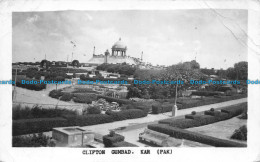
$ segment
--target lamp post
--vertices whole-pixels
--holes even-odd
[[[178,80],[178,75],[177,77],[176,87],[175,94],[175,101],[174,105],[172,109],[172,115],[173,117],[177,116],[177,94]]]

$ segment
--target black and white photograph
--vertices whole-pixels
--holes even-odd
[[[258,92],[260,84],[259,69],[259,40],[250,36],[259,34],[256,25],[252,27],[251,10],[237,7],[216,7],[204,0],[194,9],[186,7],[181,9],[171,9],[157,1],[159,8],[139,9],[137,3],[133,3],[134,8],[115,7],[100,9],[96,6],[91,9],[43,9],[39,8],[26,10],[14,10],[10,12],[10,47],[10,53],[8,61],[1,60],[9,70],[0,69],[5,75],[11,77],[0,78],[2,89],[8,87],[8,94],[1,90],[6,99],[0,99],[2,103],[10,101],[10,107],[0,106],[8,111],[10,147],[11,150],[27,149],[56,151],[69,148],[73,152],[77,152],[77,156],[85,160],[94,161],[94,155],[89,159],[92,153],[117,158],[122,154],[133,159],[136,153],[144,158],[153,154],[168,159],[179,151],[185,156],[184,149],[194,148],[185,153],[192,155],[193,150],[211,150],[213,155],[215,148],[219,148],[216,154],[221,154],[219,149],[236,149],[247,150],[259,148],[256,142],[252,145],[255,134],[248,135],[248,131],[254,130],[253,120],[259,111],[254,111],[260,106],[256,103],[259,98]],[[159,9],[161,4],[166,9]],[[111,2],[111,7],[117,1]],[[242,160],[237,157],[236,161]],[[22,161],[27,158],[23,156]],[[260,2],[258,8],[258,18]]]

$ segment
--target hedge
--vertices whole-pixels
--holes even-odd
[[[194,132],[189,131],[174,127],[169,126],[164,124],[154,124],[152,125],[148,125],[148,129],[149,129],[162,133],[169,135],[172,137],[178,138],[181,139],[185,139],[198,142],[201,143],[218,147],[245,147],[248,145],[244,144],[235,142],[227,140],[217,138],[201,134]]]
[[[144,111],[147,115],[150,111],[150,107],[147,106],[142,104],[143,103],[137,103],[139,102],[135,103],[134,101],[134,103],[127,105],[126,108],[127,110],[134,109],[138,109]]]
[[[32,108],[28,107],[21,107],[21,105],[17,105],[12,108],[12,116],[13,120],[24,119],[42,118],[48,118],[61,117],[62,115],[71,114],[71,115],[74,114],[76,115],[76,111],[72,110],[56,108],[42,108],[37,106],[37,105]]]
[[[242,114],[242,113],[247,111],[247,103],[242,103],[244,104],[236,105],[224,108],[221,109],[221,112],[227,113],[232,116],[236,116]]]
[[[168,124],[171,126],[180,128],[184,129],[189,128],[201,126],[214,123],[217,122],[229,119],[236,116],[241,115],[238,113],[242,113],[247,109],[246,107],[246,103],[243,103],[238,105],[232,106],[230,106],[223,108],[225,112],[213,111],[215,112],[214,116],[212,115],[196,115],[198,114],[192,115],[185,115],[185,118],[183,119],[176,119],[172,118],[168,119],[160,120],[159,123],[164,124]],[[209,111],[205,111],[205,113],[207,112]],[[230,112],[228,113],[224,113],[226,112]]]
[[[112,147],[114,143],[116,143],[124,141],[125,137],[121,135],[117,134],[112,135],[114,136],[107,135],[103,136],[103,142],[106,148],[107,147]]]
[[[98,106],[94,105],[96,106],[91,106],[87,108],[87,113],[90,114],[101,114],[101,110]]]
[[[47,146],[49,137],[41,133],[37,134],[33,134],[33,136],[17,136],[13,137],[12,142],[12,146],[15,147],[45,147]]]
[[[13,132],[13,136],[21,135],[25,134],[38,133],[43,132],[50,131],[53,129],[51,128],[60,127],[64,127],[68,124],[66,119],[58,117],[54,118],[43,118],[29,119],[13,120],[13,128],[12,126]]]
[[[37,82],[39,83],[39,80],[35,79],[32,79],[34,80],[25,77],[19,76],[16,80],[16,86],[19,87],[25,88],[31,90],[39,91],[45,89],[46,89],[46,84],[28,84],[26,83],[27,84],[22,84],[22,80],[29,81]]]
[[[113,120],[115,121],[119,121],[128,119],[132,119],[139,118],[147,116],[147,112],[146,114],[144,111],[137,109],[128,109],[130,110],[125,110],[117,112],[108,111],[105,113],[112,117]]]
[[[207,115],[216,116],[220,116],[221,114],[221,112],[219,111],[213,111],[207,110],[209,111],[204,111],[204,114]]]
[[[74,96],[69,93],[64,93],[60,99],[60,100],[65,101],[70,101],[73,97]]]
[[[114,121],[112,117],[108,115],[104,114],[92,114],[88,115],[67,115],[63,116],[68,122],[68,126],[86,126],[100,124],[113,122]]]
[[[97,100],[97,96],[96,94],[92,94],[84,93],[86,94],[76,93],[78,94],[74,94],[74,98],[73,101],[79,103],[84,103],[91,104],[93,100],[94,101]]]
[[[161,113],[168,112],[172,111],[174,104],[172,103],[165,103],[161,104],[153,104],[152,107],[152,114],[157,114]],[[181,109],[182,106],[179,104],[177,104],[178,109]]]
[[[235,139],[240,140],[247,141],[247,126],[245,125],[241,126],[240,128],[235,130],[231,137],[231,139]]]
[[[125,141],[123,141],[121,142],[114,143],[113,142],[112,147],[140,147],[136,145]]]
[[[217,92],[213,91],[214,92],[210,91],[192,91],[192,95],[203,96],[208,96],[221,95],[221,92]]]
[[[122,99],[110,97],[101,95],[97,95],[97,99],[102,98],[109,102],[116,102],[121,105],[124,104],[130,104],[133,102],[127,99]]]
[[[50,90],[49,96],[53,98],[59,99],[63,94],[64,93],[60,90],[52,90],[51,92]]]
[[[245,94],[240,95],[242,94],[239,95],[231,96],[226,97],[228,96],[224,96],[223,98],[208,98],[201,100],[197,101],[199,102],[192,103],[178,102],[183,106],[179,107],[178,105],[178,109],[184,109],[188,108],[201,106],[206,105],[218,103],[232,100],[243,98],[247,97],[247,95]]]

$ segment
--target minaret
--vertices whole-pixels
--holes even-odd
[[[141,63],[143,60],[143,52],[142,50],[141,57]]]
[[[105,53],[104,63],[107,64],[108,61],[107,58],[110,54],[108,50],[108,48]]]
[[[95,54],[95,47],[94,45],[93,54],[93,58]]]

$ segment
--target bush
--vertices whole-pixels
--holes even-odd
[[[75,99],[74,97],[73,101],[79,103],[84,103],[91,104],[93,100],[94,101],[97,100],[97,96],[96,94],[92,94],[84,93],[86,94],[77,93],[79,94],[74,94]]]
[[[113,142],[112,147],[139,147],[137,145],[124,141],[120,142],[114,143]]]
[[[147,112],[146,114],[144,111],[137,109],[131,109],[127,110],[124,110],[119,112],[115,112],[107,111],[106,114],[110,114],[108,115],[112,117],[114,121],[119,121],[128,119],[132,119],[139,118],[147,116]]]
[[[130,104],[133,102],[127,99],[120,99],[106,96],[100,95],[99,96],[98,94],[97,99],[102,98],[109,102],[116,102],[120,105],[125,104]]]
[[[210,96],[221,95],[221,93],[219,92],[203,91],[194,91],[193,90],[192,95],[203,96]]]
[[[45,89],[46,89],[46,84],[42,84],[44,83],[40,84],[39,82],[39,80],[35,79],[31,80],[33,79],[29,79],[25,77],[19,77],[19,79],[17,78],[16,82],[16,86],[19,87],[25,88],[31,90],[39,91]],[[38,82],[39,84],[22,84],[22,80],[29,81]]]
[[[76,111],[72,110],[56,108],[42,108],[37,105],[36,105],[32,108],[27,107],[23,108],[22,109],[21,105],[18,105],[13,107],[12,112],[13,115],[12,116],[13,120],[24,119],[41,118],[48,118],[61,117],[62,115],[71,114],[76,114]]]
[[[173,121],[172,120],[169,124],[170,126],[179,128],[183,129],[195,127],[201,126],[199,122],[197,122],[192,119],[188,119],[182,118],[184,119],[177,119]]]
[[[49,137],[45,135],[42,133],[37,133],[39,134],[34,134],[31,136],[21,136],[13,137],[12,142],[12,146],[15,147],[45,147],[47,146],[47,142]]]
[[[214,111],[208,110],[210,111],[205,111],[204,114],[207,115],[216,116],[220,116],[221,112],[219,111]]]
[[[248,96],[246,95],[237,95],[233,96],[227,96],[220,98],[208,98],[201,100],[202,99],[198,100],[197,99],[191,100],[190,98],[187,102],[187,100],[181,101],[177,101],[183,106],[179,107],[178,105],[178,109],[184,109],[194,107],[206,105],[217,103],[223,102],[231,100],[233,100],[243,98]],[[194,102],[191,102],[192,101]]]
[[[235,130],[231,137],[231,139],[235,139],[240,140],[247,141],[247,126],[245,125],[241,126],[240,128]]]
[[[244,104],[235,105],[224,108],[221,109],[221,112],[227,113],[232,116],[235,117],[233,116],[237,116],[241,114],[246,111],[247,111],[247,103],[242,103]]]
[[[67,120],[59,117],[55,117],[57,118],[45,118],[29,119],[13,120],[13,128],[12,126],[13,132],[13,136],[21,135],[26,134],[37,133],[50,131],[53,129],[51,128],[59,127],[63,127],[67,126]]]
[[[244,112],[240,115],[242,116],[239,116],[239,119],[248,119],[248,115],[247,112],[248,111]]]
[[[65,101],[70,101],[71,100],[73,96],[69,93],[64,93],[60,99],[60,100]]]
[[[226,120],[238,115],[239,115],[238,112],[240,112],[240,113],[246,110],[245,104],[243,103],[238,105],[225,107],[224,110],[229,112],[231,113],[227,113],[216,111],[204,111],[205,115],[185,115],[185,119],[175,119],[173,118],[161,120],[158,122],[161,124],[168,124],[174,127],[176,127],[184,129],[188,128],[201,126],[214,123],[215,122]]]
[[[51,92],[50,90],[49,96],[53,98],[59,99],[63,94],[61,90],[52,90]]]
[[[196,111],[192,111],[191,115],[192,113],[192,115],[196,115]]]
[[[113,122],[114,121],[112,117],[108,115],[104,114],[92,114],[88,115],[66,115],[62,116],[66,119],[67,119],[69,127],[70,126],[86,126],[100,124]]]
[[[165,104],[162,105],[158,104],[152,105],[152,112],[153,114],[157,114],[161,113],[168,112],[172,111],[173,107],[173,104],[168,103],[168,104],[163,103]]]
[[[179,128],[173,127],[163,124],[155,124],[151,125],[148,125],[148,129],[149,129],[162,133],[169,135],[172,137],[173,137],[181,139],[185,139],[202,143],[218,147],[246,147],[246,144],[243,144],[227,140],[217,138],[201,134],[185,130]]]
[[[107,135],[103,136],[103,142],[106,148],[107,147],[112,147],[114,143],[116,143],[124,141],[125,137],[121,135],[117,134],[114,134],[114,136]]]
[[[97,106],[91,106],[87,108],[88,115],[89,114],[101,114],[101,109]]]
[[[149,113],[150,109],[147,105],[141,104],[143,103],[137,102],[135,103],[134,101],[133,103],[126,106],[126,108],[127,110],[132,109],[138,109],[144,111],[147,115]]]

